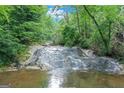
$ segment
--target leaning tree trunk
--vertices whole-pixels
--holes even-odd
[[[110,52],[109,51],[109,49],[106,39],[104,37],[99,25],[95,18],[89,11],[85,5],[83,6],[88,15],[89,15],[95,24],[98,30],[103,42],[107,52],[106,53]]]

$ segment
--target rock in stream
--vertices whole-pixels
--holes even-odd
[[[95,56],[91,50],[87,50],[81,49],[77,47],[72,47],[72,48],[60,46],[45,46],[40,48],[36,50],[35,50],[33,54],[28,61],[27,65],[32,65],[30,66],[36,65],[43,69],[48,70],[52,70],[60,68],[71,70],[76,70],[87,71],[91,70],[104,72],[111,73],[119,73],[122,69],[122,68],[117,61],[111,58],[103,57],[101,57]]]

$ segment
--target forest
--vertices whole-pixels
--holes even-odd
[[[38,45],[38,44],[42,45],[46,43],[47,42],[52,42],[52,45],[58,45],[70,47],[76,46],[81,48],[84,49],[89,49],[93,50],[96,55],[110,57],[116,59],[121,63],[124,63],[124,6],[91,6],[86,5],[70,6],[61,6],[57,5],[50,8],[47,6],[29,6],[19,5],[17,6],[0,6],[0,67],[7,66],[8,66],[13,63],[19,63],[19,62],[27,59],[27,52],[29,48],[29,46],[34,45]],[[63,12],[59,11],[62,10]],[[50,9],[50,14],[49,12]]]

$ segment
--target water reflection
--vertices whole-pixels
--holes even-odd
[[[46,72],[45,71],[35,70],[21,70],[17,71],[13,71],[5,72],[0,72],[0,84],[3,88],[3,84],[5,88],[7,85],[7,87],[18,88],[34,88],[47,87],[47,81],[48,81]]]
[[[72,71],[68,71],[67,69],[63,69],[59,68],[48,72],[44,72],[39,70],[26,70],[10,72],[1,72],[0,75],[0,85],[9,85],[9,87],[27,88],[34,87],[41,88],[45,87],[52,88],[60,88],[64,87],[69,88],[67,87],[84,88],[89,88],[87,87],[94,88],[102,88],[106,87],[107,88],[112,87],[110,88],[116,87],[114,88],[119,87],[119,88],[122,87],[123,89],[124,85],[124,75],[113,75],[97,72],[90,72]]]
[[[50,88],[61,88],[65,78],[66,78],[66,76],[67,72],[63,69],[60,68],[53,70],[49,72],[47,73],[49,73],[49,77],[48,86]]]
[[[68,87],[83,88],[114,88],[112,87],[116,88],[118,87],[119,88],[124,87],[124,75],[117,75],[107,74],[99,72],[87,72],[73,71],[75,72],[70,72],[72,73],[68,74],[67,78],[64,82],[63,87]]]

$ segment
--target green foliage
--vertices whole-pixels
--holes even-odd
[[[22,53],[20,52],[23,51],[25,50],[25,46],[18,43],[18,40],[12,36],[9,32],[7,32],[0,30],[0,66],[5,65],[7,65],[13,62],[18,62],[18,57],[17,59],[18,54]]]
[[[27,48],[30,44],[37,43],[44,43],[49,37],[50,39],[50,34],[49,34],[52,29],[50,31],[50,28],[52,28],[52,21],[50,17],[48,16],[47,15],[47,7],[45,6],[0,6],[0,66],[7,65],[8,65],[11,63],[17,63],[21,60],[19,59],[23,59],[22,57],[26,54]]]
[[[65,44],[64,45],[68,46],[72,46],[76,45],[77,38],[77,34],[74,28],[73,27],[65,26],[65,28],[64,28],[62,33],[63,39],[63,41],[61,41]]]
[[[12,25],[11,27],[14,32],[13,33],[15,36],[16,37],[21,41],[19,42],[23,44],[27,44],[27,45],[32,43],[33,42],[40,42],[44,41],[47,37],[44,38],[44,34],[46,34],[48,32],[48,28],[47,30],[46,27],[48,22],[50,23],[51,21],[51,19],[47,17],[46,12],[47,12],[45,7],[43,6],[14,6],[14,8],[12,12],[11,13],[12,20],[11,21],[11,25]],[[45,21],[49,21],[47,22]],[[47,32],[45,32],[46,30]]]
[[[120,47],[116,47],[115,49],[123,52],[119,52],[113,53],[114,49],[113,51],[114,45],[116,41],[112,38],[116,38],[115,35],[120,31],[124,32],[123,31],[124,25],[123,18],[123,6],[84,6],[70,6],[73,7],[75,9],[73,13],[69,13],[68,11],[68,18],[69,22],[63,21],[68,19],[62,19],[58,24],[62,25],[59,27],[62,31],[60,31],[61,33],[61,35],[59,34],[60,37],[62,37],[59,44],[62,44],[70,46],[78,46],[84,48],[89,48],[93,50],[99,55],[103,55],[115,57],[117,58],[122,57],[124,58],[124,56],[120,56],[124,54],[123,50],[122,45]],[[60,27],[62,27],[63,25],[63,31]],[[58,29],[57,29],[58,31],[60,30]],[[118,57],[115,56],[119,55],[118,56]]]

